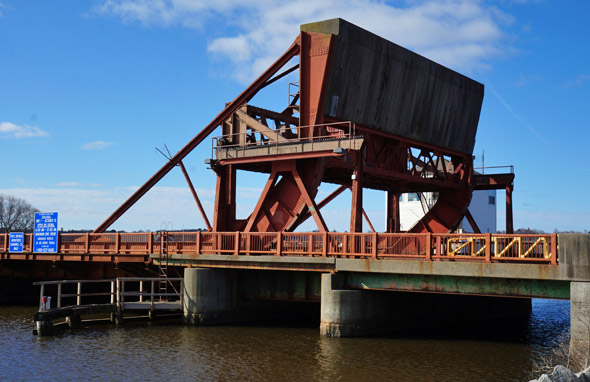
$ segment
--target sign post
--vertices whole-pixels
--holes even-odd
[[[21,253],[23,252],[24,240],[24,233],[22,232],[12,232],[10,233],[9,234],[9,252],[12,253]]]
[[[38,253],[57,253],[58,231],[58,212],[42,212],[40,213],[35,213],[34,236],[34,247],[33,252]]]

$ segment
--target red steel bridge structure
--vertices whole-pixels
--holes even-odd
[[[359,258],[392,260],[508,262],[558,264],[556,235],[513,235],[512,210],[513,173],[481,174],[474,172],[472,155],[483,96],[483,85],[340,19],[304,25],[290,47],[257,79],[232,101],[207,125],[110,216],[91,233],[59,235],[58,254],[32,253],[32,235],[26,235],[24,253],[9,253],[7,234],[0,234],[0,259],[4,262],[22,260],[56,262],[149,263],[172,255],[195,256],[210,254],[234,256],[252,256],[256,255]],[[107,229],[176,166],[182,171],[206,226],[206,232],[107,233]],[[212,155],[205,160],[215,172],[217,180],[213,219],[206,214],[183,161],[194,149],[219,129],[222,134],[212,138]],[[506,190],[506,234],[481,234],[469,210],[472,191],[491,189]],[[236,219],[237,170],[269,174],[257,203],[246,219]],[[403,193],[428,193],[436,194],[436,202],[408,232],[400,232],[399,196]],[[299,80],[290,84],[289,101],[282,110],[275,111],[248,104],[257,93],[293,72],[299,72]],[[352,192],[349,233],[330,232],[321,210],[343,192]],[[386,191],[386,233],[376,233],[363,208],[363,189]],[[318,188],[324,182],[338,187],[323,200],[317,200]],[[465,216],[476,234],[454,233]],[[319,232],[297,232],[298,227],[311,217]],[[362,233],[364,218],[372,232]]]
[[[310,304],[320,313],[320,334],[332,336],[356,336],[431,324],[438,326],[483,318],[530,312],[530,298],[570,299],[571,303],[571,352],[589,354],[590,274],[590,236],[573,234],[547,235],[513,235],[512,200],[514,173],[480,174],[474,171],[472,156],[484,91],[483,85],[339,18],[305,25],[290,47],[263,73],[209,123],[92,233],[59,233],[57,253],[33,253],[33,234],[26,234],[22,253],[9,252],[8,234],[0,234],[0,275],[13,282],[16,277],[61,281],[43,282],[58,285],[57,300],[59,305],[62,284],[77,284],[77,292],[66,294],[81,299],[82,278],[90,281],[130,277],[139,282],[138,297],[170,296],[167,285],[172,272],[183,269],[182,288],[173,292],[182,298],[183,321],[192,325],[225,324],[289,313],[266,303],[283,302]],[[120,233],[106,230],[176,166],[182,171],[207,230],[186,232]],[[213,217],[206,214],[183,160],[219,129],[221,133],[211,139],[211,156],[204,161],[214,170],[217,182]],[[506,190],[506,234],[481,233],[469,209],[474,190]],[[255,207],[245,219],[236,218],[237,171],[262,173],[268,176]],[[403,193],[430,194],[436,199],[421,219],[407,231],[401,233],[399,196]],[[297,70],[300,78],[289,85],[289,99],[279,111],[250,104],[256,94]],[[321,210],[344,192],[351,192],[349,232],[331,232]],[[363,194],[366,189],[385,191],[386,232],[376,232],[363,207]],[[337,186],[324,200],[317,200],[319,186],[326,183]],[[465,217],[476,233],[467,235],[456,231]],[[318,232],[299,232],[304,221],[312,218]],[[79,315],[71,313],[70,323],[81,323]],[[151,291],[145,291],[141,280],[149,280]],[[362,232],[364,219],[372,232]]]
[[[60,233],[58,253],[34,253],[32,247],[33,238],[31,233],[25,236],[24,252],[20,253],[8,253],[8,234],[0,234],[0,260],[22,260],[133,263],[150,263],[154,254],[159,255],[165,250],[167,255],[200,255],[221,254],[235,256],[266,256],[330,257],[379,260],[392,259],[431,261],[461,261],[491,263],[518,263],[557,264],[557,234],[543,235],[472,234],[392,233],[281,232],[275,233],[217,232],[183,232],[78,234]]]

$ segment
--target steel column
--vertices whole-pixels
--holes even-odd
[[[506,233],[509,234],[514,234],[513,221],[512,197],[513,186],[507,186],[506,189]]]
[[[391,233],[395,233],[400,231],[400,222],[399,199],[400,193],[392,190],[388,190],[386,197],[386,232]]]
[[[352,177],[352,198],[351,213],[350,232],[362,232],[363,190],[363,184],[362,180],[363,176],[362,157],[359,152],[355,152],[354,155],[355,165]]]
[[[236,171],[234,167],[230,165],[231,166],[223,166],[217,169],[217,178],[216,193],[214,217],[213,230],[218,232],[223,231],[231,231],[235,229],[235,202],[236,180]]]

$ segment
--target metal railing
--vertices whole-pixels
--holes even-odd
[[[275,149],[275,153],[281,145],[311,143],[310,151],[314,151],[314,143],[323,142],[330,140],[348,141],[350,146],[353,139],[357,137],[355,123],[348,121],[344,122],[340,122],[294,127],[284,127],[280,129],[269,129],[270,138],[263,133],[256,131],[223,135],[212,138],[212,147],[211,158],[217,158],[217,150],[244,150],[256,148],[267,148],[267,155],[272,154],[270,150]],[[260,140],[253,139],[254,134],[260,135]]]
[[[82,305],[83,299],[86,304],[91,296],[94,300],[103,303],[115,304],[116,289],[115,291],[116,280],[60,280],[55,281],[36,282],[32,284],[40,287],[39,311],[46,311],[51,309],[51,300],[55,301],[55,308],[61,308],[64,306],[63,302],[64,298],[68,302],[75,298],[75,302],[66,304],[66,306],[78,306]],[[92,284],[97,285],[103,284],[107,289],[110,284],[110,291],[104,292],[82,292],[82,285]],[[75,287],[74,291],[71,292],[68,290],[70,286]],[[55,290],[50,290],[51,286],[55,286]]]
[[[414,259],[432,261],[528,262],[557,264],[557,234],[535,235],[482,234],[431,234],[387,233],[281,232],[273,233],[213,232],[167,232],[168,255],[199,255],[216,254],[242,256],[311,256],[386,259]],[[64,258],[83,254],[117,256],[117,261],[159,253],[161,233],[58,234],[58,252]],[[20,253],[14,254],[7,252],[7,234],[0,234],[0,248],[3,258],[19,258]],[[36,254],[36,256],[51,256],[55,254]]]
[[[140,309],[143,302],[145,307],[153,308],[155,304],[172,301],[177,302],[179,309],[182,308],[184,289],[183,282],[183,278],[167,278],[165,279],[159,278],[121,277],[116,279],[116,302],[118,307],[122,310],[129,309],[128,304],[133,304],[135,309]],[[165,282],[171,285],[172,292],[162,291],[159,287],[161,282]]]
[[[509,173],[513,174],[514,172],[514,165],[505,165],[501,166],[488,166],[474,167],[474,170],[481,170],[481,173],[484,174],[485,172],[485,170],[492,169],[496,170],[499,169],[508,169],[509,171]]]
[[[39,311],[46,311],[52,309],[51,301],[55,301],[55,308],[61,308],[67,306],[79,306],[98,303],[115,304],[121,309],[126,309],[125,304],[134,303],[145,303],[145,308],[149,309],[159,302],[177,301],[182,308],[183,290],[183,278],[167,278],[163,280],[171,284],[173,292],[163,293],[159,291],[159,283],[162,279],[156,278],[120,277],[116,279],[102,280],[67,280],[36,282],[32,284],[40,287]],[[89,285],[94,285],[91,291],[86,291]]]

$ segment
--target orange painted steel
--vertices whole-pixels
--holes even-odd
[[[74,234],[59,234],[59,252],[55,254],[36,254],[31,252],[32,236],[28,233],[24,253],[9,253],[7,248],[8,234],[0,234],[0,259],[31,260],[113,261],[122,262],[147,262],[146,257],[154,253],[159,253],[162,234],[167,236],[168,254],[249,256],[254,255],[283,256],[332,257],[388,260],[398,259],[432,261],[462,261],[524,263],[531,262],[553,265],[557,264],[557,235],[459,234],[355,233],[307,232],[202,232],[111,233],[101,234],[86,233]]]
[[[198,235],[199,245],[215,244],[214,251],[231,242],[238,249],[242,240],[240,234],[226,236],[224,232],[266,233],[293,232],[308,218],[312,217],[320,232],[330,231],[314,198],[322,182],[352,189],[350,232],[363,232],[363,189],[383,190],[392,195],[419,192],[435,192],[439,195],[434,205],[408,232],[414,234],[450,233],[457,229],[468,210],[474,185],[471,148],[457,141],[475,133],[484,87],[406,50],[396,57],[407,65],[402,71],[411,75],[405,79],[388,79],[387,71],[382,72],[400,47],[340,19],[304,27],[289,48],[256,80],[231,102],[206,126],[93,232],[102,233],[174,167],[180,165],[208,231],[219,233],[211,242]],[[213,225],[209,222],[182,161],[193,150],[220,126],[223,135],[213,139],[212,156],[207,162],[217,174],[217,181]],[[245,219],[236,219],[236,170],[266,173],[269,177],[254,209]],[[267,110],[247,104],[259,91],[298,69],[297,94],[290,91],[288,106],[282,111]],[[404,133],[405,125],[442,131],[462,120],[452,132],[461,132],[451,144],[429,139],[424,134]],[[362,255],[380,256],[375,232],[371,238],[351,237],[342,242]],[[387,210],[387,232],[399,232],[399,208],[397,202]],[[464,112],[441,113],[455,101],[454,90],[468,98],[457,101]],[[100,249],[113,237],[89,238],[88,246]],[[511,189],[507,189],[507,231],[511,232]],[[439,94],[435,103],[426,102],[423,93]],[[414,243],[398,252],[428,247]],[[356,58],[360,66],[351,69],[345,64]],[[389,109],[397,110],[389,121],[384,117]],[[504,178],[488,178],[488,187]],[[328,236],[325,236],[323,252],[327,254]],[[132,252],[137,245],[123,241]],[[357,41],[364,41],[362,49],[356,47]],[[370,110],[380,116],[366,117]],[[248,248],[253,237],[245,236]],[[413,88],[420,89],[417,94],[409,94]],[[334,21],[343,29],[333,29]],[[379,79],[379,83],[371,83],[370,78]],[[150,247],[153,251],[159,244],[155,242]],[[276,237],[289,240],[288,235]],[[291,59],[300,61],[293,66]],[[283,253],[279,245],[276,253]],[[437,92],[430,91],[441,86]]]

